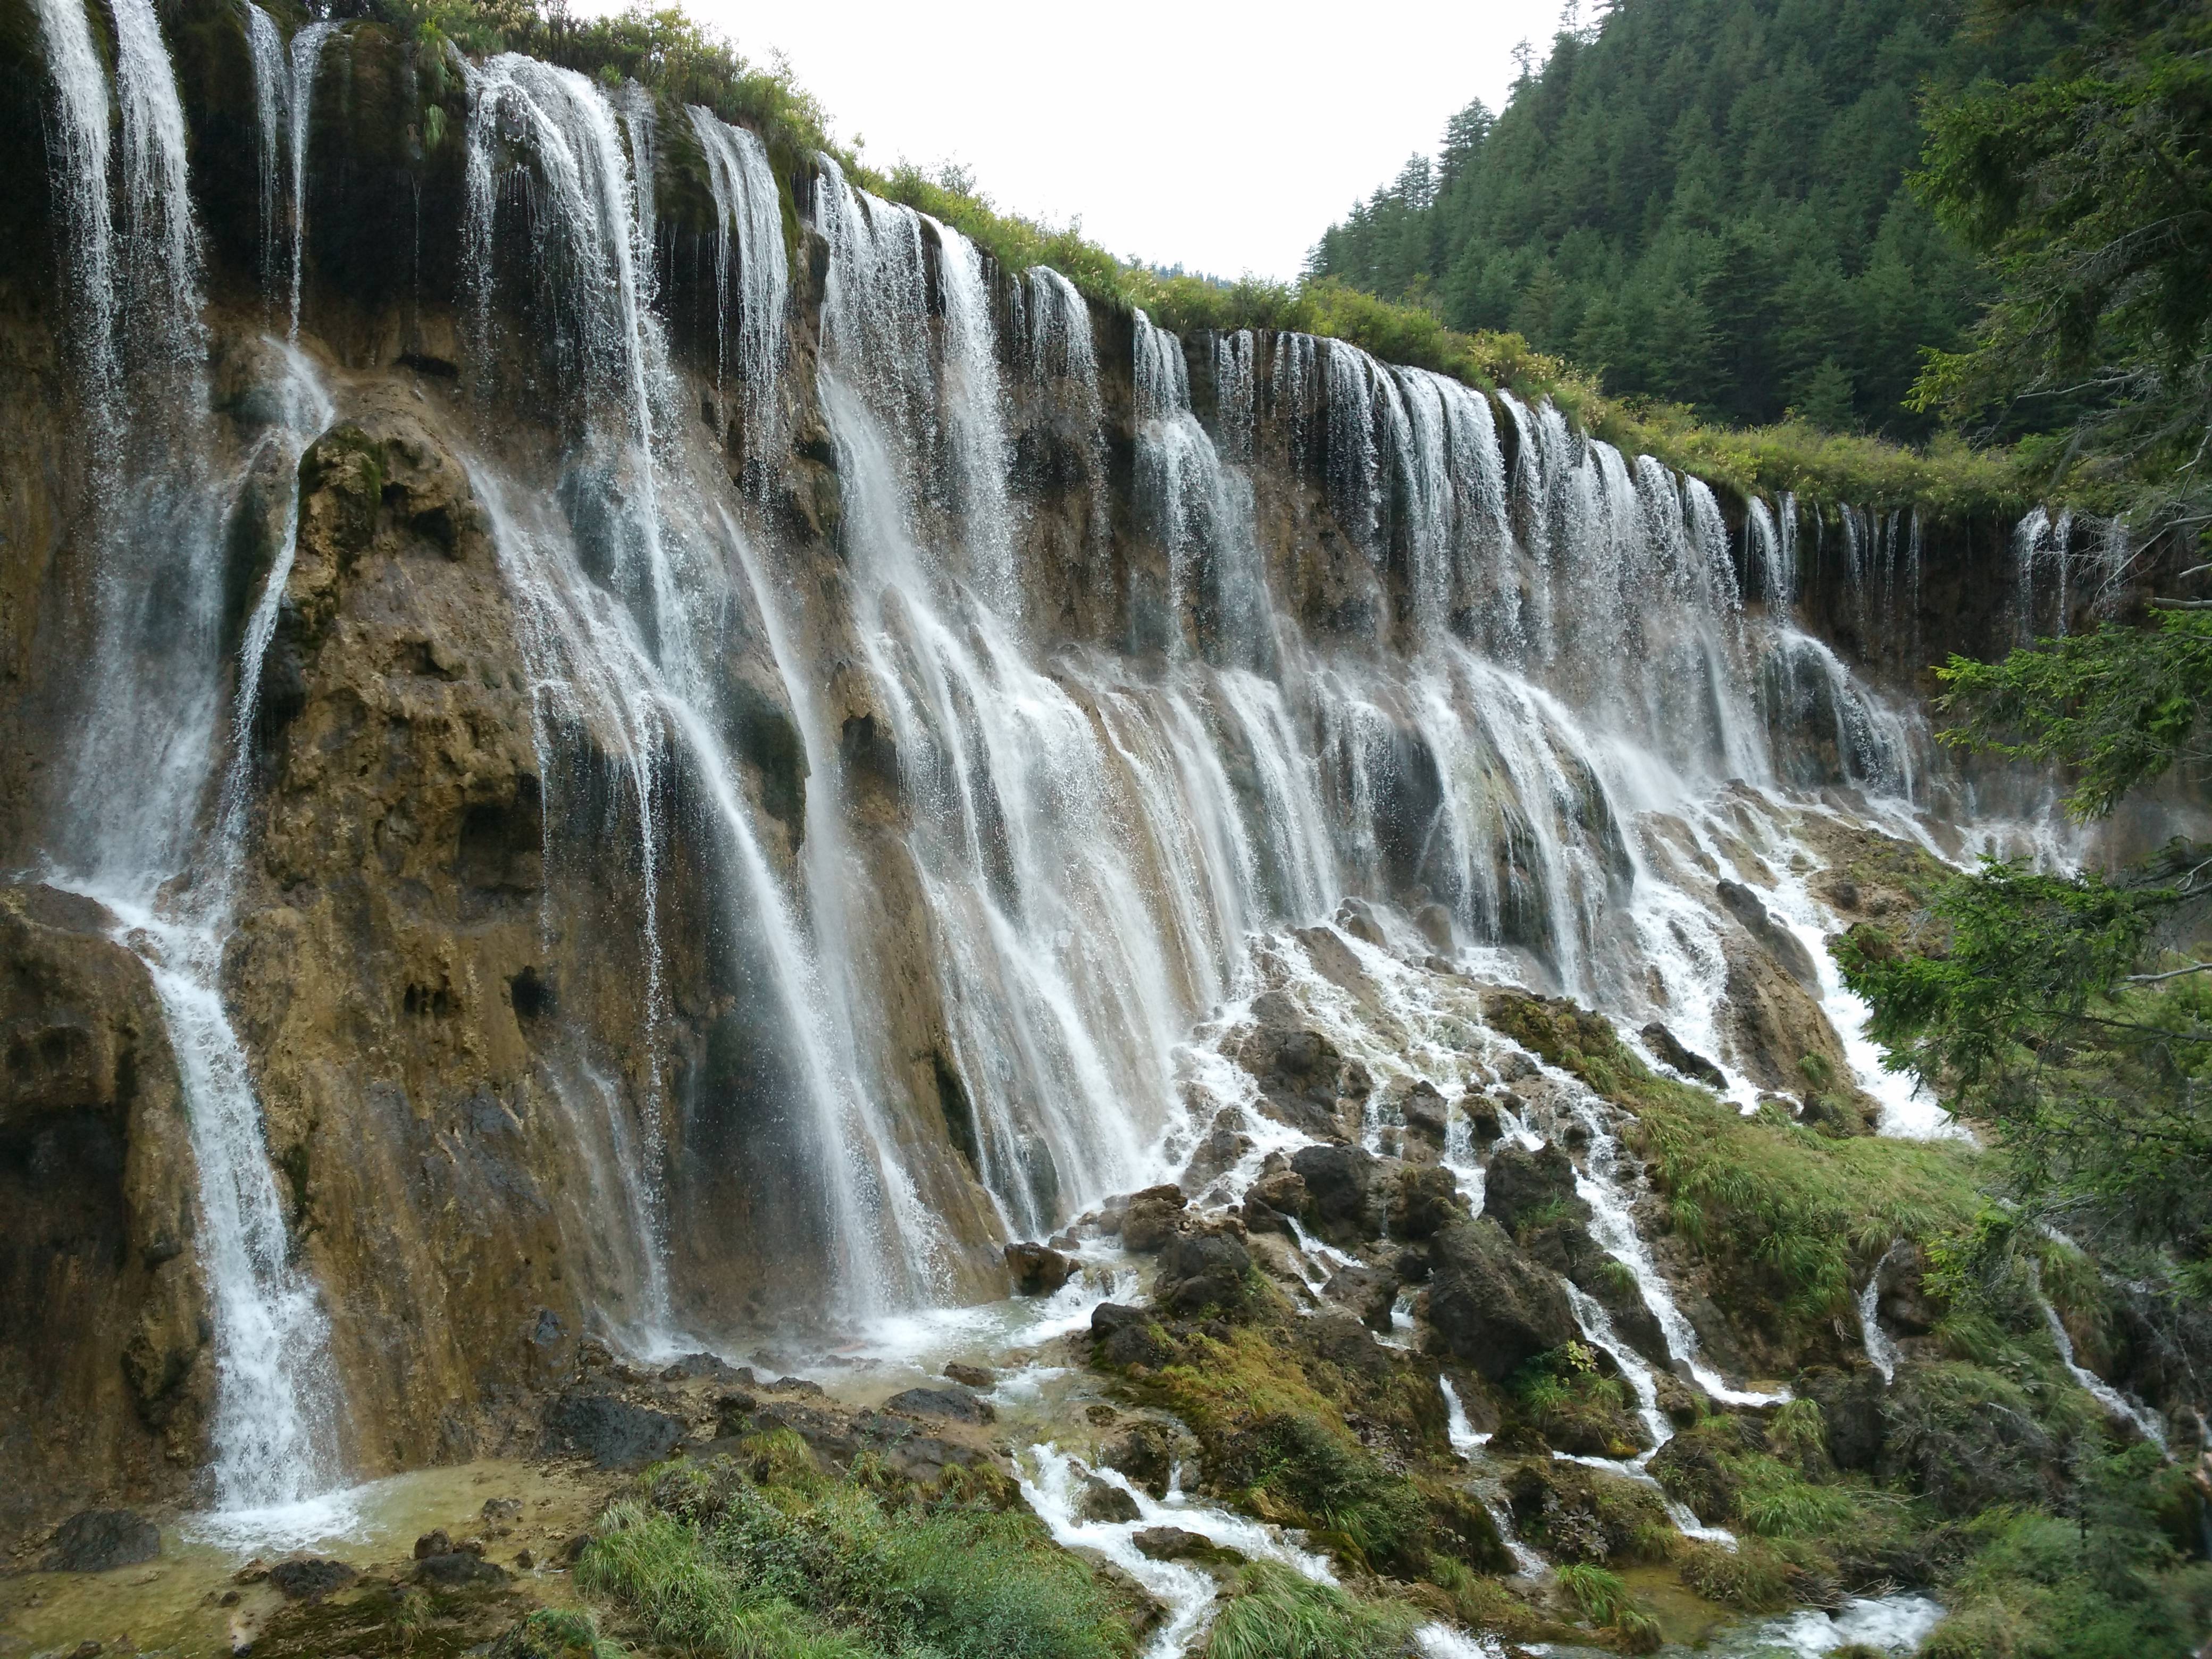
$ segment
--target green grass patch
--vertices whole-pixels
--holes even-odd
[[[1427,1620],[1418,1609],[1395,1603],[1364,1601],[1273,1564],[1255,1563],[1246,1567],[1229,1588],[1202,1650],[1204,1659],[1390,1659],[1407,1651],[1412,1632]]]
[[[756,1485],[738,1464],[724,1459],[708,1470],[680,1466],[652,1477],[639,1496],[609,1509],[576,1570],[579,1587],[623,1605],[656,1644],[687,1652],[767,1659],[1125,1659],[1135,1647],[1128,1605],[1083,1561],[1055,1547],[1034,1516],[972,1496],[868,1485],[865,1469],[856,1480],[802,1476],[788,1484]]]

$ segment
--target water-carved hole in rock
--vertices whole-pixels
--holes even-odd
[[[403,998],[403,1010],[407,1015],[436,1018],[445,1018],[454,1011],[457,1002],[447,986],[428,987],[411,983],[406,987]]]
[[[558,996],[552,979],[533,965],[526,967],[508,980],[510,1001],[518,1020],[526,1031],[552,1021],[558,1014]]]

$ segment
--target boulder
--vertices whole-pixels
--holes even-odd
[[[1356,1263],[1335,1270],[1324,1286],[1322,1293],[1328,1299],[1350,1310],[1355,1317],[1368,1329],[1386,1332],[1392,1328],[1392,1313],[1400,1285],[1393,1274]]]
[[[995,1421],[995,1410],[988,1403],[963,1388],[915,1388],[894,1395],[884,1402],[886,1410],[914,1416],[938,1417],[976,1425]]]
[[[1158,1497],[1165,1496],[1173,1474],[1173,1442],[1170,1431],[1159,1423],[1141,1419],[1103,1448],[1100,1461],[1128,1478],[1132,1483]]]
[[[1135,1500],[1123,1488],[1093,1476],[1085,1478],[1074,1507],[1075,1517],[1084,1522],[1111,1524],[1122,1523],[1139,1519],[1141,1512]]]
[[[1346,1142],[1302,1147],[1291,1158],[1291,1170],[1304,1183],[1308,1197],[1307,1218],[1318,1231],[1337,1242],[1355,1242],[1375,1237],[1376,1220],[1370,1188],[1376,1160],[1362,1148]]]
[[[969,1389],[987,1389],[995,1386],[997,1380],[996,1373],[988,1368],[951,1361],[943,1368],[943,1374],[950,1381]]]
[[[665,1459],[686,1436],[686,1425],[676,1417],[595,1389],[576,1389],[562,1395],[547,1413],[544,1448],[549,1454],[588,1457],[604,1469],[623,1468]]]
[[[43,1565],[45,1571],[102,1572],[151,1560],[160,1554],[160,1534],[158,1526],[130,1510],[84,1510],[68,1518],[56,1534]]]
[[[1578,1223],[1586,1223],[1591,1214],[1588,1205],[1576,1195],[1576,1170],[1563,1149],[1549,1141],[1533,1151],[1518,1146],[1502,1146],[1493,1156],[1486,1174],[1484,1211],[1510,1233],[1518,1234],[1524,1227],[1548,1219],[1568,1218]]]
[[[1247,1190],[1242,1212],[1246,1227],[1251,1231],[1272,1231],[1291,1237],[1291,1218],[1304,1215],[1310,1200],[1304,1180],[1285,1165],[1265,1173]]]
[[[1032,1243],[1018,1243],[1006,1245],[1003,1253],[1018,1294],[1027,1296],[1050,1295],[1062,1287],[1076,1270],[1076,1263],[1055,1249]]]
[[[1243,1113],[1237,1108],[1224,1108],[1217,1113],[1207,1132],[1194,1148],[1181,1179],[1188,1190],[1197,1191],[1237,1165],[1255,1146],[1250,1136],[1242,1132]]]
[[[1182,1225],[1187,1212],[1185,1197],[1180,1187],[1170,1184],[1149,1188],[1131,1196],[1122,1217],[1121,1233],[1123,1247],[1135,1253],[1158,1250]]]
[[[1256,1079],[1262,1103],[1282,1121],[1309,1133],[1325,1135],[1340,1133],[1340,1119],[1346,1103],[1364,1101],[1372,1085],[1364,1067],[1346,1059],[1325,1035],[1310,1028],[1297,1005],[1280,991],[1269,991],[1255,998],[1252,1006],[1253,1026],[1238,1040],[1232,1058]]]
[[[1401,1103],[1401,1110],[1407,1134],[1440,1148],[1444,1143],[1448,1131],[1449,1110],[1447,1103],[1433,1085],[1424,1079],[1417,1081],[1407,1091]]]
[[[1425,1298],[1433,1346],[1467,1363],[1491,1382],[1501,1382],[1528,1360],[1576,1338],[1578,1329],[1559,1279],[1526,1258],[1493,1220],[1480,1218],[1447,1227],[1431,1241],[1431,1279]]]
[[[1245,1559],[1239,1552],[1203,1536],[1178,1528],[1163,1526],[1144,1528],[1133,1535],[1132,1541],[1139,1553],[1156,1561],[1188,1561],[1200,1565],[1232,1567],[1242,1564]]]
[[[1389,1224],[1394,1237],[1413,1242],[1425,1241],[1449,1224],[1467,1218],[1470,1207],[1459,1193],[1455,1176],[1442,1166],[1407,1166],[1401,1173],[1389,1212]]]
[[[440,1589],[449,1589],[496,1585],[506,1581],[509,1574],[478,1553],[461,1549],[418,1557],[414,1571],[417,1582]]]
[[[1139,1365],[1156,1367],[1173,1358],[1176,1350],[1158,1328],[1150,1310],[1118,1304],[1103,1304],[1093,1310],[1091,1328],[1099,1363],[1120,1370]]]
[[[1242,1241],[1225,1232],[1203,1235],[1180,1234],[1170,1238],[1162,1249],[1154,1295],[1160,1305],[1180,1316],[1193,1318],[1210,1310],[1230,1316],[1243,1313],[1249,1307],[1251,1256]]]
[[[705,1352],[696,1352],[678,1358],[660,1373],[661,1381],[672,1382],[706,1379],[727,1386],[750,1385],[755,1380],[750,1369],[732,1367],[715,1355]]]
[[[1662,1022],[1653,1021],[1642,1028],[1641,1035],[1649,1050],[1661,1061],[1685,1077],[1718,1091],[1727,1088],[1726,1076],[1714,1062],[1682,1044]]]
[[[358,1575],[357,1570],[345,1563],[331,1559],[307,1558],[279,1562],[270,1569],[267,1582],[289,1600],[318,1601],[353,1581]]]
[[[1471,1087],[1463,1092],[1460,1103],[1462,1111],[1468,1120],[1471,1134],[1478,1143],[1487,1145],[1498,1139],[1504,1130],[1498,1102],[1486,1091]]]

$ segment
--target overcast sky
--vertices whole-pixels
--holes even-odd
[[[1544,52],[1559,17],[1559,0],[1384,0],[1322,5],[1299,0],[1134,0],[1133,4],[1014,4],[1006,0],[844,0],[757,8],[736,0],[684,0],[687,9],[757,61],[781,48],[803,85],[823,101],[840,140],[863,139],[870,164],[964,162],[997,207],[1058,224],[1079,217],[1084,232],[1115,254],[1229,276],[1293,277],[1320,233],[1418,150],[1433,155],[1447,118],[1476,95],[1497,107],[1515,73],[1510,50],[1525,37]]]

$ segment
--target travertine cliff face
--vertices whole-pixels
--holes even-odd
[[[242,1057],[282,1259],[248,1261],[243,1306],[291,1274],[319,1299],[334,1468],[357,1475],[520,1443],[587,1336],[708,1340],[1004,1292],[998,1246],[1142,1182],[1188,1106],[1201,1105],[1176,1046],[1232,1000],[1252,934],[1336,915],[1349,894],[1385,912],[1392,946],[1484,957],[1640,1023],[1700,1021],[1715,1055],[1749,1089],[1790,1090],[1805,1054],[1845,1064],[1816,987],[1791,977],[1714,879],[1724,868],[1653,791],[1761,785],[1894,793],[1912,740],[1838,661],[1786,656],[1742,504],[1583,443],[1550,412],[1492,400],[1304,336],[1175,339],[852,189],[828,163],[771,150],[635,89],[428,55],[371,22],[333,31],[309,77],[303,215],[236,7],[187,0],[164,13],[204,263],[184,365],[143,367],[123,306],[119,377],[87,381],[81,181],[70,177],[50,22],[0,10],[0,1535],[101,1499],[188,1496],[228,1377],[250,1369],[209,1285],[192,1091],[215,1086],[180,1063],[149,962],[171,962],[125,913],[192,919],[216,943],[199,989]],[[1928,525],[1913,639],[1988,527]],[[153,800],[173,819],[172,863],[129,866],[104,851]],[[1685,895],[1664,964],[1636,907],[1654,890]],[[1849,646],[1824,566],[1807,617]],[[99,724],[118,684],[141,752]]]

